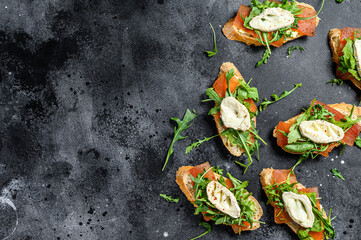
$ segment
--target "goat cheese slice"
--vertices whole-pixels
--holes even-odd
[[[286,211],[292,219],[294,221],[304,228],[309,228],[313,226],[314,220],[314,216],[310,199],[305,195],[300,194],[296,194],[292,192],[283,192],[282,197]]]
[[[360,39],[356,39],[353,46],[354,50],[354,56],[356,60],[357,66],[357,70],[360,77],[361,77],[361,41]]]
[[[288,27],[294,23],[295,19],[293,15],[290,11],[285,10],[281,8],[267,8],[260,14],[252,19],[249,23],[250,26],[255,29],[264,32],[269,32],[276,31],[276,30]]]
[[[251,127],[250,116],[250,115],[246,107],[237,100],[236,98],[232,97],[227,97],[222,100],[220,107],[221,117],[224,125],[228,128],[232,128],[236,130],[246,131],[247,130]]]
[[[211,181],[207,186],[206,188],[207,194],[209,200],[217,209],[233,218],[239,218],[241,210],[233,193],[228,189],[219,183],[215,181]]]
[[[313,120],[309,121],[305,121],[301,122],[299,128],[302,135],[316,143],[328,143],[340,141],[344,137],[344,133],[343,129],[334,124],[328,122],[323,120]]]

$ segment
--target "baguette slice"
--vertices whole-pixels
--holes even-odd
[[[197,206],[193,203],[195,200],[195,195],[194,197],[195,191],[193,190],[192,179],[191,181],[189,170],[195,167],[191,166],[184,166],[179,168],[176,174],[176,182],[189,201],[195,206]],[[263,215],[263,211],[258,201],[252,196],[248,197],[255,203],[255,212],[253,218],[254,221],[258,221],[261,217]],[[254,222],[252,228],[248,227],[247,229],[243,229],[242,231],[246,231],[258,229],[260,227],[260,223],[259,223]],[[215,173],[214,174],[217,179],[221,176]],[[238,233],[238,229],[233,228],[233,229],[236,234]],[[224,177],[223,177],[226,181],[228,179]]]
[[[259,174],[262,187],[262,188],[266,193],[265,188],[265,187],[273,184],[273,177],[274,169],[272,168],[266,168],[268,169],[263,169],[261,173]],[[292,230],[294,232],[297,234],[298,234],[298,232],[301,228],[300,229],[300,225],[293,221],[291,222],[286,223]],[[299,183],[295,185],[297,189],[302,189],[306,188],[301,184]],[[323,218],[328,219],[326,213],[321,205],[320,206],[323,213]]]
[[[235,18],[235,17],[231,19],[230,19],[224,26],[222,30],[224,35],[230,40],[234,40],[243,42],[249,45],[262,46],[262,45],[266,46],[265,44],[261,44],[255,37],[243,30],[233,25]],[[306,35],[299,32],[298,31],[296,37],[285,38],[283,44],[289,41],[291,41],[304,36]],[[299,3],[297,4],[301,7],[306,7],[314,9],[311,5],[304,3]],[[316,26],[318,26],[320,18],[316,17]]]
[[[339,78],[343,80],[351,80],[351,81],[357,88],[361,89],[361,81],[359,81],[352,76],[348,74],[341,74],[343,73],[337,70],[339,66],[340,59],[340,54],[342,50],[340,47],[341,38],[342,34],[342,30],[337,28],[335,28],[330,30],[328,35],[329,39],[329,43],[331,48],[332,54],[332,62],[334,62],[337,64],[336,75]]]
[[[244,149],[236,145],[231,144],[228,140],[226,136],[220,134],[226,129],[225,127],[221,125],[220,121],[215,117],[215,121],[218,133],[219,133],[221,138],[224,145],[229,151],[232,155],[237,156],[237,157],[242,155],[245,151]],[[234,68],[234,75],[240,79],[244,80],[241,74],[238,70],[233,63],[228,62],[224,62],[220,68],[220,73],[219,71],[218,77],[219,77],[224,73],[229,71]],[[255,116],[252,120],[254,121],[256,127],[256,118]]]
[[[352,109],[353,105],[344,103],[342,102],[343,103],[330,104],[326,105],[333,108],[341,113],[346,116],[350,115],[350,110]],[[356,119],[357,117],[361,117],[361,107],[355,107],[354,110],[352,117],[352,119]],[[301,114],[298,115],[284,122],[291,124],[293,124],[295,123],[297,119]],[[273,137],[277,138],[277,134],[278,130],[277,125],[274,130],[273,133]],[[281,148],[285,151],[289,153],[296,154],[302,154],[288,151],[283,148]],[[340,145],[339,143],[334,143],[334,147],[336,147]],[[358,125],[361,126],[361,122],[358,123]]]

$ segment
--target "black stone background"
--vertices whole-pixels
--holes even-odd
[[[330,28],[347,26],[360,27],[359,17],[361,4],[359,0],[346,0],[341,4],[328,0],[320,15],[321,21],[314,37],[299,39],[274,50],[268,64],[255,69],[254,64],[261,58],[263,48],[249,47],[242,43],[228,40],[221,34],[221,27],[236,14],[240,4],[249,5],[249,1],[209,0],[186,1],[164,0],[76,0],[1,0],[0,5],[0,55],[1,59],[0,98],[0,182],[2,199],[11,199],[17,209],[18,223],[16,231],[9,239],[161,239],[190,239],[205,231],[197,224],[202,217],[193,215],[193,209],[175,183],[175,172],[182,165],[196,165],[208,160],[213,165],[218,165],[243,181],[249,180],[249,189],[263,206],[264,214],[261,220],[267,222],[260,229],[237,236],[226,226],[213,226],[213,230],[203,239],[296,239],[295,234],[284,225],[276,225],[273,221],[273,209],[265,204],[267,199],[261,188],[258,175],[263,168],[290,168],[298,157],[282,152],[271,135],[276,124],[297,114],[314,98],[326,103],[344,102],[359,104],[359,90],[347,82],[338,87],[324,84],[335,77],[327,35]],[[256,120],[261,135],[270,145],[261,147],[261,161],[255,161],[246,174],[242,176],[242,169],[234,164],[234,160],[245,161],[245,157],[237,158],[229,155],[219,138],[206,143],[188,155],[184,154],[185,147],[196,139],[217,134],[212,117],[206,115],[212,103],[201,103],[206,89],[215,81],[221,64],[226,61],[232,61],[247,80],[253,77],[252,85],[258,88],[261,99],[292,88],[294,83],[302,82],[303,86],[286,99],[268,107]],[[328,158],[321,157],[301,164],[296,173],[299,181],[309,187],[319,187],[322,205],[327,209],[332,208],[337,239],[360,239],[360,149],[347,147],[340,157],[340,149],[333,151]],[[161,171],[173,133],[174,124],[169,117],[182,117],[186,108],[195,109],[199,114],[192,127],[187,130],[188,139],[176,143],[174,152],[165,171]],[[16,216],[13,210],[1,200],[0,205],[0,240],[10,233],[15,225]],[[211,32],[208,21],[215,27],[219,52],[212,59],[205,56],[204,51],[213,49]],[[179,203],[169,203],[159,197],[160,193],[181,197]],[[292,52],[291,58],[286,57],[289,46],[303,46],[305,52]],[[338,168],[345,178],[345,182],[331,176],[331,168]],[[322,1],[304,0],[319,9]]]

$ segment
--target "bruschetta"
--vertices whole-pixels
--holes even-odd
[[[178,169],[176,176],[176,181],[182,191],[190,202],[196,207],[195,214],[202,213],[205,221],[215,221],[215,225],[220,224],[230,225],[235,233],[239,234],[243,231],[255,230],[261,226],[259,220],[263,214],[263,210],[257,200],[246,189],[248,182],[242,182],[228,173],[226,177],[222,176],[224,171],[218,168],[211,167],[209,163],[206,162],[197,166],[184,166]]]
[[[281,147],[284,151],[294,154],[302,154],[302,156],[293,168],[304,160],[310,157],[315,158],[318,154],[327,157],[330,151],[341,144],[344,145],[354,146],[353,145],[361,130],[360,119],[361,121],[361,107],[356,107],[347,103],[331,104],[327,105],[314,99],[311,103],[310,107],[303,113],[284,122],[281,121],[274,129],[273,135],[277,140],[277,145]]]
[[[249,45],[262,46],[266,46],[265,52],[261,61],[258,62],[256,66],[266,63],[271,53],[270,46],[279,47],[289,41],[305,36],[313,37],[319,22],[318,14],[311,5],[294,1],[289,2],[288,0],[278,1],[271,1],[267,0],[262,3],[257,0],[252,0],[250,8],[249,6],[241,5],[236,16],[228,21],[224,26],[222,30],[225,36],[229,39],[243,42]]]
[[[318,187],[306,188],[301,184],[297,182],[295,174],[292,170],[280,170],[270,168],[266,169],[263,169],[260,175],[260,179],[262,187],[266,194],[268,199],[267,203],[274,207],[274,219],[277,224],[286,224],[298,235],[299,239],[306,239],[321,240],[326,237],[327,239],[335,237],[335,231],[331,224],[331,220],[327,216],[325,211],[319,202],[320,196],[319,198]]]

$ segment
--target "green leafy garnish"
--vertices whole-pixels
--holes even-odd
[[[245,189],[249,182],[242,182],[231,175],[232,174],[227,173],[227,177],[230,179],[234,186],[235,187],[229,189],[234,195],[240,208],[241,213],[239,218],[233,218],[226,214],[220,211],[209,201],[208,196],[206,190],[207,184],[213,180],[204,177],[209,170],[213,169],[211,168],[206,171],[204,168],[203,172],[198,174],[197,177],[190,176],[192,181],[194,182],[195,197],[196,201],[193,203],[197,206],[195,210],[195,216],[203,212],[205,217],[211,217],[211,221],[214,221],[216,225],[220,224],[233,225],[245,226],[244,222],[248,222],[252,227],[254,222],[253,217],[255,210],[255,203],[249,198],[252,194]],[[218,173],[222,176],[216,180],[223,186],[228,188],[226,184],[225,179],[222,175],[224,171],[217,168]]]
[[[345,179],[337,169],[333,169],[331,170],[334,176],[338,177],[344,181],[345,181]]]
[[[166,160],[162,169],[163,172],[165,168],[170,157],[173,152],[174,151],[173,146],[176,141],[185,139],[188,136],[184,136],[186,137],[181,136],[182,131],[183,131],[190,127],[193,124],[189,124],[197,115],[195,111],[194,112],[193,114],[189,109],[187,109],[184,115],[182,120],[181,120],[177,118],[171,118],[171,120],[176,121],[177,125],[178,126],[174,128],[174,137],[170,145],[167,155]]]
[[[211,23],[209,23],[210,26],[212,30],[213,34],[214,50],[212,51],[206,51],[206,52],[208,56],[208,57],[212,57],[213,56],[217,53],[216,40],[216,35],[213,27]]]
[[[356,69],[356,60],[354,57],[354,52],[353,48],[354,40],[350,39],[352,38],[347,38],[346,40],[347,42],[342,51],[344,55],[340,57],[339,67],[338,70],[339,70],[343,73],[345,73],[349,72],[356,80],[360,81],[361,79],[361,78],[358,74],[357,70]]]
[[[267,61],[271,54],[271,50],[267,48],[266,48],[263,54],[262,58],[258,63],[257,61],[256,67],[260,66],[262,64],[267,64]]]
[[[199,222],[199,226],[202,226],[206,228],[207,229],[206,232],[205,232],[200,235],[196,237],[191,239],[192,240],[198,239],[199,238],[209,233],[210,231],[211,233],[211,225],[209,223],[205,222]]]
[[[292,46],[288,48],[288,56],[290,57],[292,51],[297,50],[304,51],[303,47],[299,46],[296,47]]]
[[[161,194],[159,195],[167,201],[170,202],[175,202],[175,203],[179,202],[179,197],[175,198],[171,197],[172,196],[168,196],[165,194]]]
[[[336,2],[341,3],[345,0],[336,0]]]
[[[355,141],[356,147],[357,145],[360,149],[361,147],[361,138],[358,136]]]
[[[295,87],[291,90],[289,91],[285,91],[280,95],[282,96],[275,95],[277,94],[272,94],[271,97],[274,100],[268,100],[266,97],[261,104],[260,103],[259,110],[260,112],[266,109],[267,106],[280,100],[286,97],[292,93],[295,90],[300,87],[302,87],[302,83],[298,83],[300,84],[294,84]]]
[[[206,138],[208,137],[203,137],[205,138],[201,140],[199,139],[198,138],[197,142],[195,142],[189,145],[188,146],[185,151],[186,154],[190,153],[192,150],[196,148],[204,142],[206,142],[220,135],[218,134],[213,136]]]
[[[331,83],[333,87],[336,83],[338,86],[339,86],[343,84],[343,80],[339,79],[334,78],[336,79],[331,80],[326,83],[327,84]]]

